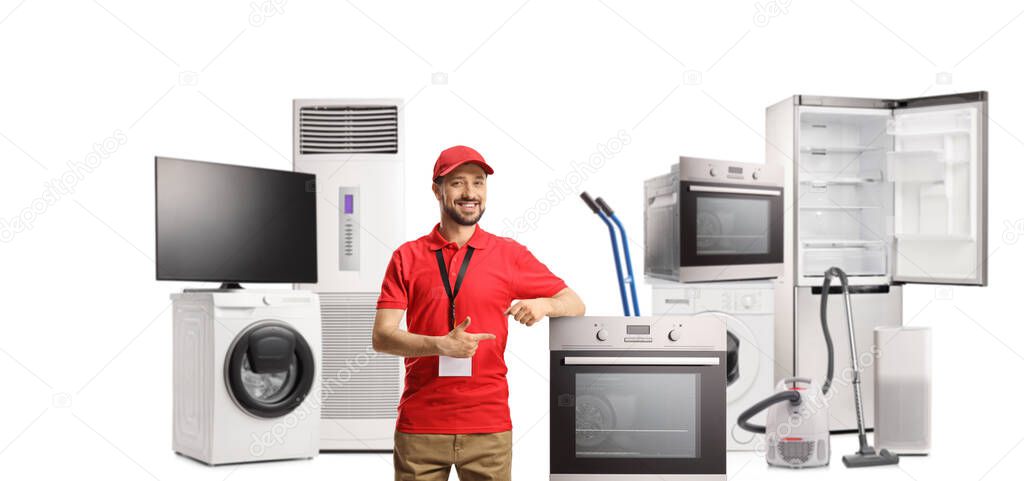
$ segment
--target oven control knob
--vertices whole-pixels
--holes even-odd
[[[604,329],[599,329],[596,334],[596,337],[598,341],[606,341],[608,338],[608,331]]]
[[[681,336],[680,332],[677,329],[673,329],[669,331],[668,336],[669,340],[674,342],[679,340]]]
[[[760,172],[759,170],[755,170],[752,174],[752,178],[757,181],[760,177]]]
[[[717,175],[717,171],[714,167],[710,168],[709,173],[710,176],[714,177]]]

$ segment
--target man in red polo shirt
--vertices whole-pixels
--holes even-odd
[[[434,165],[432,189],[440,207],[440,222],[427,235],[402,245],[394,252],[383,281],[373,333],[373,347],[378,351],[406,357],[405,389],[398,410],[394,452],[395,480],[446,481],[453,464],[461,481],[510,480],[512,439],[504,354],[508,332],[508,316],[529,327],[544,317],[583,315],[584,305],[578,296],[523,246],[511,239],[492,235],[476,225],[485,210],[487,179],[493,170],[479,153],[469,147],[455,146],[442,152]],[[399,329],[404,311],[408,329]]]

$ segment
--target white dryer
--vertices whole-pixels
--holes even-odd
[[[173,448],[175,452],[211,465],[314,457],[319,451],[321,327],[318,295],[304,291],[240,290],[187,291],[173,296]]]
[[[710,283],[681,283],[648,279],[653,288],[653,312],[654,316],[669,314],[693,314],[711,311],[724,313],[720,316],[727,328],[727,449],[735,451],[750,451],[763,448],[763,435],[755,435],[737,427],[736,420],[740,413],[755,403],[773,394],[774,352],[774,284],[770,281],[741,281]],[[764,424],[764,413],[754,418],[755,423]]]

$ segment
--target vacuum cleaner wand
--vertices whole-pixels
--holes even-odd
[[[617,279],[624,316],[630,316],[628,301],[627,300],[621,264],[615,232],[611,222],[598,205],[594,201],[587,192],[582,192],[580,197],[587,205],[605,224],[609,232],[617,275]]]
[[[638,299],[635,280],[632,267],[631,258],[628,241],[624,226],[607,203],[599,196],[595,201],[607,217],[611,219],[617,227],[621,238],[627,273],[625,282],[629,285],[634,316],[639,316]]]
[[[842,286],[848,330],[850,341],[851,363],[853,370],[853,383],[858,427],[859,449],[855,454],[843,456],[843,464],[849,468],[894,465],[898,464],[899,458],[885,449],[876,452],[873,447],[868,444],[864,421],[861,384],[861,372],[858,360],[853,321],[852,308],[847,277],[844,271],[836,267],[831,267],[825,274],[822,291],[822,318],[824,323],[829,288],[831,277],[838,277]]]

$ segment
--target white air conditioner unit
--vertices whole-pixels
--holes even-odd
[[[296,285],[321,294],[323,362],[321,405],[321,451],[392,450],[397,405],[401,395],[404,369],[402,358],[373,352],[371,338],[377,299],[384,273],[392,253],[404,240],[404,181],[402,101],[398,99],[296,99],[293,106],[294,125],[293,148],[294,171],[316,174],[318,230],[318,283]]]

